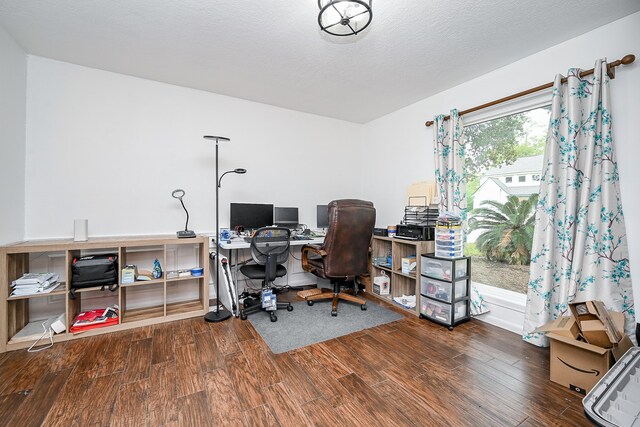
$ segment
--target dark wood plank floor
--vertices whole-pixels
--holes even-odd
[[[582,413],[581,396],[548,381],[548,351],[523,343],[519,336],[478,321],[472,321],[457,327],[453,331],[413,317],[407,317],[398,321],[286,353],[273,355],[248,321],[234,319],[218,324],[209,324],[198,318],[56,344],[51,350],[33,354],[17,351],[0,355],[0,426],[122,426],[305,426],[367,425],[380,426],[478,426],[591,425]],[[327,319],[331,308],[327,303]]]

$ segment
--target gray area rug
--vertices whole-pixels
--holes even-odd
[[[283,310],[277,310],[278,322],[271,322],[268,312],[260,312],[249,315],[248,319],[267,344],[273,353],[277,354],[349,334],[355,332],[401,319],[402,315],[372,303],[367,303],[367,311],[361,311],[360,305],[341,302],[338,306],[338,317],[331,317],[331,300],[327,302],[317,302],[312,306],[308,306],[306,302],[296,302],[292,303],[294,310],[290,312]]]

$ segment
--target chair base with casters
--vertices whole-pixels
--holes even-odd
[[[333,292],[327,291],[320,294],[312,295],[306,298],[308,306],[313,306],[315,301],[319,300],[332,299],[332,306],[331,315],[335,317],[337,316],[337,308],[339,299],[360,304],[360,308],[364,311],[367,309],[366,300],[355,295],[356,291],[354,290],[341,291],[340,288],[345,283],[337,280],[331,280],[333,287]],[[357,284],[354,279],[354,289],[357,289]]]
[[[241,320],[247,320],[247,316],[250,314],[262,311],[267,311],[262,306],[261,299],[255,300],[251,299],[251,301],[247,304],[247,300],[245,300],[244,306],[240,313]],[[289,303],[282,303],[278,302],[276,305],[276,309],[285,309],[288,311],[293,311],[293,306]],[[277,322],[277,316],[275,310],[271,310],[267,312],[269,313],[271,322]]]
[[[262,289],[257,299],[245,299],[243,310],[240,310],[240,320],[247,320],[248,315],[261,311],[265,311],[269,313],[269,317],[273,323],[278,321],[278,316],[276,316],[276,310],[267,310],[262,307],[262,292],[268,289],[274,289],[267,284],[267,282],[263,280],[262,285]],[[251,264],[240,267],[240,272],[251,279],[264,279],[265,270],[264,266]],[[279,310],[285,309],[288,311],[293,311],[293,307],[290,302],[276,302],[276,309]],[[287,269],[281,265],[277,265],[275,269],[275,277],[282,277],[287,274]]]

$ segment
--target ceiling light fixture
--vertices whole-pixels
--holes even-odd
[[[318,22],[322,30],[332,35],[339,36],[343,36],[356,35],[367,27],[370,23],[372,19],[372,0],[318,0],[318,5],[320,9],[318,16]]]

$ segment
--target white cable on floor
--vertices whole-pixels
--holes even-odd
[[[53,330],[50,328],[47,329],[47,324],[48,320],[47,320],[42,323],[42,324],[44,331],[42,335],[29,347],[27,351],[31,353],[32,352],[37,352],[45,350],[51,348],[53,345]],[[38,342],[44,338],[47,333],[49,333],[49,336],[50,344],[44,347],[38,348],[39,349],[34,349],[34,348],[38,343]]]

